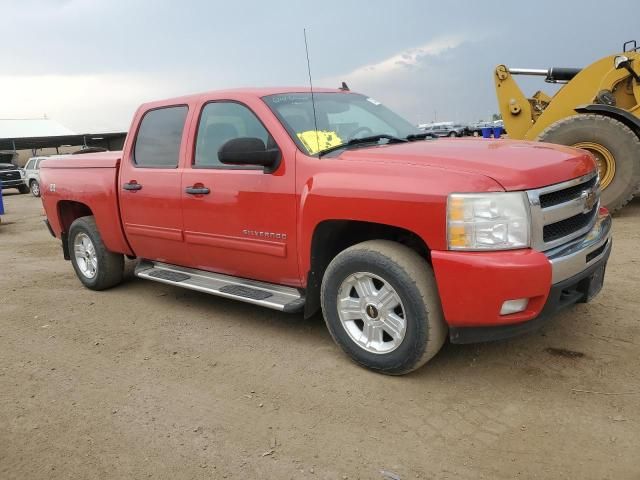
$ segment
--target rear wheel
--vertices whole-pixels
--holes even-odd
[[[448,136],[451,137],[457,137],[457,133],[455,131],[451,131],[453,132],[450,132]]]
[[[40,191],[40,187],[38,181],[34,180],[33,179],[30,183],[30,190],[33,196],[36,197],[40,197],[41,193]]]
[[[79,280],[88,288],[95,290],[103,290],[116,285],[121,282],[123,277],[124,263],[123,255],[108,251],[101,238],[93,216],[87,216],[76,219],[69,228],[68,245],[72,263]]]
[[[571,146],[587,150],[594,156],[597,162],[602,192],[602,204],[613,212],[619,210],[632,198],[640,182],[640,141],[634,132],[622,123],[614,119],[600,115],[587,114],[573,116],[559,121],[544,130],[538,138],[541,141]]]
[[[325,321],[334,340],[351,358],[361,365],[381,373],[398,375],[407,373],[420,367],[437,353],[445,340],[447,331],[432,269],[427,262],[414,251],[396,242],[376,240],[361,243],[347,249],[337,255],[328,267],[322,281],[321,300]]]

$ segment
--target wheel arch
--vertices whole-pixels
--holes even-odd
[[[77,218],[94,215],[90,207],[83,203],[70,200],[62,200],[57,203],[57,208],[58,218],[61,229],[61,238],[64,258],[70,261],[70,256],[67,239],[69,230],[72,224]]]
[[[637,117],[625,110],[614,106],[599,104],[590,104],[588,105],[582,105],[575,108],[575,112],[583,114],[597,114],[609,117],[619,121],[629,127],[640,139],[640,118]]]
[[[322,221],[315,226],[312,236],[310,252],[310,268],[307,273],[306,298],[304,315],[306,319],[320,310],[320,287],[325,270],[333,258],[342,251],[356,244],[369,240],[392,240],[407,246],[431,263],[430,249],[426,242],[416,233],[401,227],[386,224],[355,220],[329,219]]]

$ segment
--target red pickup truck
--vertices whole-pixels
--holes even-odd
[[[447,336],[456,343],[501,339],[535,329],[559,308],[591,299],[600,290],[612,244],[610,215],[599,204],[599,181],[595,162],[588,152],[561,146],[500,140],[428,140],[412,125],[371,97],[347,91],[274,88],[220,91],[144,104],[136,113],[122,152],[97,153],[44,162],[41,167],[43,201],[51,233],[62,241],[63,252],[86,287],[100,291],[118,284],[123,276],[124,257],[139,259],[135,273],[138,277],[309,316],[321,309],[332,337],[357,363],[387,374],[404,374],[422,365],[437,353]]]

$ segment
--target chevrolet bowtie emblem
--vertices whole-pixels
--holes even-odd
[[[581,198],[583,198],[584,203],[584,207],[583,212],[585,213],[589,212],[593,209],[596,204],[598,200],[596,191],[592,190],[586,190],[581,193]]]

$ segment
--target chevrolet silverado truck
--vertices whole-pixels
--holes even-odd
[[[595,160],[588,152],[563,146],[502,140],[427,140],[416,128],[373,98],[347,91],[272,88],[219,91],[144,104],[136,112],[122,152],[108,152],[44,161],[41,166],[41,190],[50,233],[61,240],[64,257],[70,260],[80,281],[89,289],[102,290],[122,282],[124,258],[137,259],[136,277],[308,316],[321,310],[332,338],[357,363],[385,374],[404,374],[421,366],[436,354],[447,337],[454,343],[478,342],[505,338],[535,329],[560,308],[591,299],[602,287],[605,268],[612,247],[610,215],[599,203],[599,182]]]

